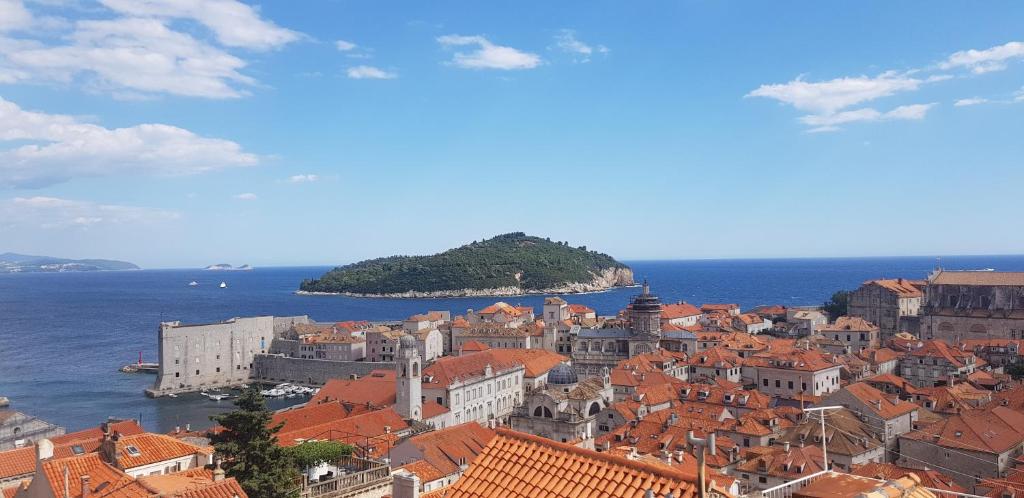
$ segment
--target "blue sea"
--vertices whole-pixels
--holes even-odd
[[[187,323],[218,321],[237,316],[307,314],[317,321],[400,319],[423,311],[443,309],[462,314],[467,308],[479,309],[497,300],[492,298],[377,299],[295,295],[300,280],[317,277],[330,267],[289,267],[285,268],[260,268],[250,272],[214,272],[199,270],[151,270],[116,272],[0,275],[0,395],[9,397],[14,408],[74,430],[95,426],[109,416],[140,419],[148,430],[168,431],[190,422],[194,428],[210,425],[208,416],[231,408],[230,401],[214,402],[196,395],[156,399],[145,398],[143,390],[153,382],[153,375],[119,373],[118,367],[136,360],[140,352],[147,361],[156,360],[158,323],[175,319]],[[628,261],[638,280],[647,279],[664,302],[736,302],[745,309],[762,304],[811,305],[823,303],[835,290],[856,288],[865,279],[900,277],[922,279],[937,265],[933,257],[878,258],[663,261]],[[965,256],[941,258],[945,269],[993,268],[1002,271],[1024,271],[1024,256]],[[572,296],[568,300],[595,308],[601,314],[612,314],[623,308],[637,289],[627,288]],[[540,307],[544,296],[503,298],[513,303]],[[226,289],[217,288],[221,280],[229,284]],[[200,283],[198,287],[187,286],[192,279]]]

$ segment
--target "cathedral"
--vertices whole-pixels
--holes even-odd
[[[661,304],[659,298],[651,293],[648,284],[645,280],[640,294],[634,297],[627,310],[627,320],[624,327],[604,328],[579,328],[572,340],[572,350],[571,355],[574,367],[578,374],[585,377],[599,376],[604,368],[613,369],[618,362],[637,355],[657,351],[661,337]]]

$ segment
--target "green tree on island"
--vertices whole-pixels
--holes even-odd
[[[278,445],[276,434],[284,424],[271,427],[272,414],[266,407],[265,400],[255,388],[249,387],[235,401],[236,410],[210,417],[224,429],[211,437],[215,450],[223,459],[223,464],[227,475],[236,478],[249,496],[263,498],[294,498],[299,496],[300,476],[290,451]]]
[[[848,315],[848,304],[850,292],[845,290],[834,292],[829,301],[824,302],[822,306],[823,310],[829,314],[829,319],[834,321],[837,317]]]

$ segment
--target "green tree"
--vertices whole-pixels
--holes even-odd
[[[296,498],[299,494],[299,481],[300,475],[289,451],[277,444],[276,434],[284,425],[271,426],[272,414],[267,408],[263,397],[255,387],[249,387],[235,401],[236,410],[211,417],[211,419],[223,427],[223,431],[215,434],[211,438],[215,449],[222,458],[227,475],[236,478],[249,496],[263,498]]]
[[[847,315],[848,311],[848,304],[850,292],[845,290],[834,292],[829,301],[824,302],[822,306],[823,310],[827,312],[831,320],[835,320],[837,317]]]
[[[1011,375],[1013,379],[1018,380],[1024,377],[1024,364],[1016,363],[1005,368],[1007,374]]]
[[[288,448],[294,463],[297,467],[303,469],[315,466],[322,463],[335,462],[346,456],[351,455],[353,451],[352,446],[346,444],[333,441],[310,441]]]

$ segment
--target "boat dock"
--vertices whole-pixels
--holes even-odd
[[[120,368],[119,371],[125,373],[142,373],[157,374],[159,370],[159,363],[154,363],[140,362],[125,365]]]

